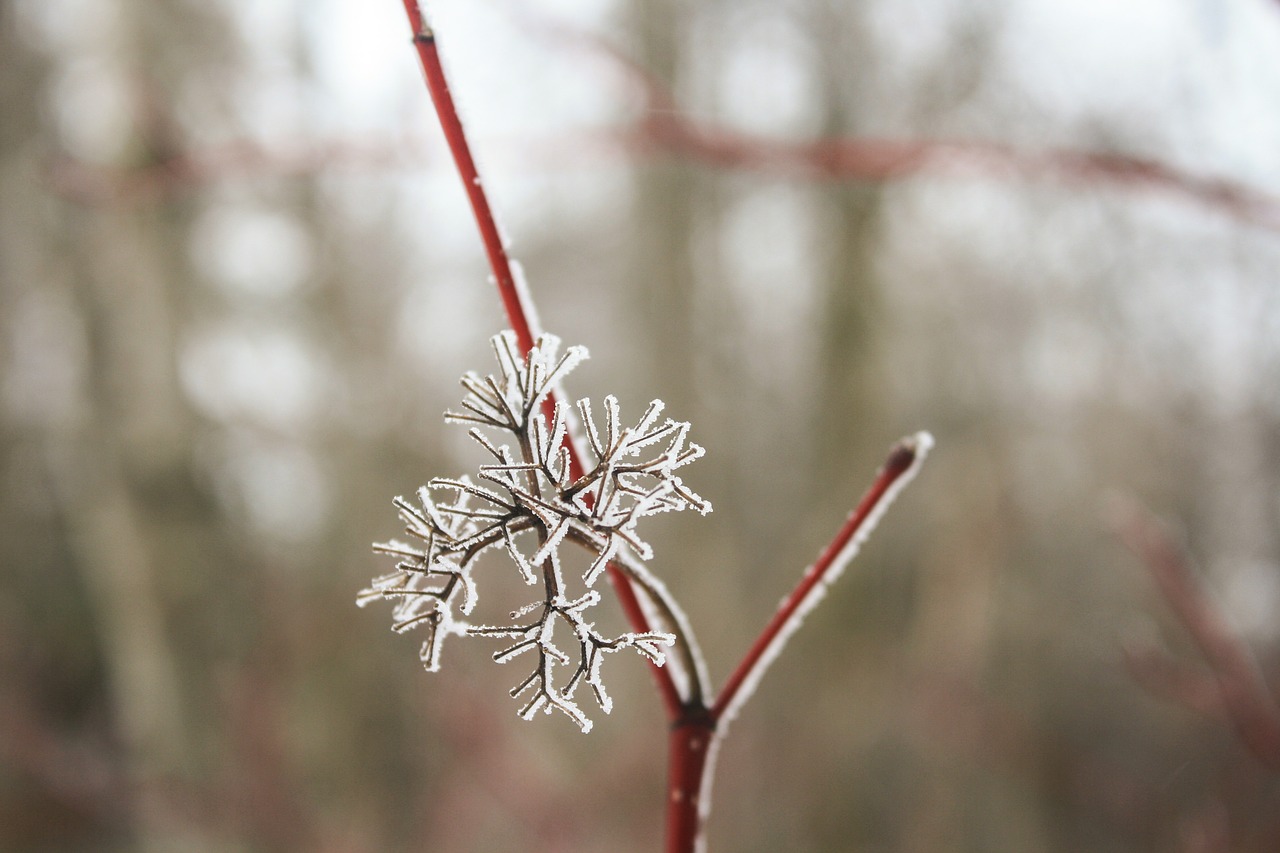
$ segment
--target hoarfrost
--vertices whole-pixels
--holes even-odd
[[[681,636],[675,667],[680,688],[687,696],[707,678],[686,620],[661,582],[642,566],[653,551],[636,530],[645,516],[691,508],[704,514],[712,507],[672,473],[702,456],[702,448],[688,441],[689,423],[662,418],[663,402],[654,399],[634,427],[624,426],[620,403],[611,394],[603,400],[603,424],[597,423],[590,401],[578,400],[577,408],[593,464],[575,479],[569,465],[573,407],[557,401],[549,420],[542,404],[589,354],[582,346],[569,347],[560,355],[560,339],[544,333],[523,357],[514,333],[506,330],[491,341],[498,368],[497,374],[466,373],[460,381],[465,393],[460,410],[446,412],[445,421],[463,424],[493,462],[479,466],[479,477],[437,478],[418,490],[416,503],[397,497],[393,502],[413,543],[393,539],[373,547],[398,560],[395,572],[375,578],[356,600],[361,607],[378,598],[393,601],[394,631],[426,630],[420,656],[427,670],[438,670],[444,637],[459,635],[509,640],[492,658],[500,664],[534,660],[532,671],[509,691],[520,702],[519,717],[561,711],[586,733],[592,724],[576,698],[584,684],[601,711],[610,712],[613,704],[601,676],[606,654],[629,648],[659,666],[667,662],[666,651]],[[476,559],[491,548],[507,554],[525,585],[543,584],[544,596],[512,611],[506,625],[465,622],[478,600],[471,572]],[[613,638],[600,633],[586,614],[602,600],[594,585],[610,564],[619,564],[638,587],[642,609],[658,630],[623,633]],[[594,557],[580,580],[585,590],[575,597],[568,594],[559,554],[566,541],[587,549]],[[509,435],[510,444],[493,440],[490,431]]]
[[[521,263],[515,260],[509,260],[512,279],[517,298],[530,329],[537,330],[541,328],[541,323],[537,312],[535,303],[531,295],[524,269]],[[505,237],[502,241],[505,248],[508,241]]]

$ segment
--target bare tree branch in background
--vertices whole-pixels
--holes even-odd
[[[1128,649],[1125,654],[1134,677],[1153,693],[1175,701],[1201,713],[1208,713],[1228,723],[1243,746],[1269,769],[1280,772],[1280,712],[1248,647],[1228,626],[1218,607],[1193,571],[1188,556],[1159,521],[1135,504],[1124,502],[1116,506],[1116,526],[1130,549],[1141,559],[1170,608],[1204,655],[1210,670],[1198,673],[1153,649]]]
[[[639,121],[620,139],[634,149],[652,148],[688,157],[722,168],[769,171],[809,180],[894,181],[919,175],[968,176],[1022,180],[1046,178],[1097,188],[1162,190],[1267,230],[1280,231],[1280,197],[1225,178],[1194,174],[1157,160],[1122,154],[1060,147],[1035,150],[993,140],[955,139],[899,139],[855,136],[793,141],[756,135],[694,117],[681,109],[668,89],[614,45],[585,35],[569,33],[566,37],[575,39],[615,62],[642,91],[644,102]]]
[[[1004,181],[1052,180],[1091,190],[1159,191],[1264,230],[1280,232],[1280,196],[1230,178],[1192,172],[1156,159],[1118,153],[1062,147],[1030,149],[992,139],[917,139],[850,136],[793,141],[754,134],[691,115],[680,107],[667,87],[612,42],[565,27],[542,25],[545,36],[562,44],[577,45],[616,66],[643,95],[636,121],[617,129],[581,130],[540,140],[519,139],[511,147],[555,166],[572,168],[582,158],[564,155],[566,150],[609,156],[621,151],[635,159],[667,153],[719,168],[774,173],[799,180],[889,182],[919,176],[985,178]],[[246,139],[208,148],[178,149],[165,159],[133,170],[105,168],[62,156],[48,164],[49,181],[60,194],[89,204],[154,203],[209,183],[273,175],[303,175],[330,168],[373,170],[422,166],[424,145],[415,135],[396,139],[343,139],[289,140],[268,145]]]

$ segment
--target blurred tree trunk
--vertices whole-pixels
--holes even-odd
[[[876,355],[878,324],[882,309],[876,272],[877,234],[884,191],[882,186],[834,181],[818,189],[822,212],[818,227],[824,232],[826,251],[822,254],[818,277],[817,340],[812,466],[809,479],[818,493],[855,494],[867,472],[856,461],[885,442],[881,422],[885,387]],[[822,112],[821,136],[854,136],[868,131],[868,91],[863,81],[871,79],[876,63],[873,41],[862,18],[866,11],[822,1],[810,5],[807,17],[813,34]]]
[[[117,415],[127,415],[150,452],[139,456],[150,465],[174,447],[174,423],[165,408],[175,394],[171,375],[154,376],[173,360],[167,318],[152,311],[154,289],[163,285],[149,267],[157,247],[137,247],[136,234],[111,226],[92,234],[83,229],[84,213],[62,200],[50,202],[44,182],[54,135],[49,126],[49,83],[28,42],[17,36],[14,15],[4,11],[0,53],[0,165],[0,300],[5,318],[25,319],[32,329],[7,328],[9,336],[36,335],[4,372],[23,396],[8,399],[9,428],[34,427],[40,431],[28,441],[15,429],[6,445],[7,457],[30,452],[47,465],[53,493],[101,638],[117,732],[129,751],[131,792],[137,795],[138,836],[145,849],[162,849],[159,825],[164,823],[155,795],[161,778],[181,767],[184,749],[176,666],[170,654],[154,584],[154,562],[123,470],[119,434],[112,426]],[[45,311],[62,311],[58,340],[43,337],[39,320]],[[58,381],[40,398],[29,385],[51,370]],[[146,314],[121,325],[108,318],[130,312]],[[85,351],[77,334],[83,327],[95,343]],[[86,376],[93,390],[88,398],[77,395]],[[127,400],[130,411],[118,411]]]
[[[233,566],[233,548],[212,501],[193,473],[197,421],[180,388],[177,371],[178,346],[193,275],[188,258],[190,212],[185,204],[168,199],[166,186],[157,201],[55,200],[60,231],[32,236],[58,261],[62,279],[68,283],[86,333],[83,415],[50,430],[48,454],[60,510],[94,615],[107,675],[106,687],[134,795],[136,846],[143,850],[204,850],[209,829],[195,813],[216,812],[218,803],[179,794],[197,772],[196,732],[216,715],[189,718],[186,679],[201,672],[172,641],[170,598],[213,565]],[[124,176],[157,174],[184,145],[171,115],[191,74],[211,70],[204,61],[225,42],[225,21],[208,8],[192,15],[183,4],[122,3],[109,29],[90,44],[79,34],[68,34],[69,43],[90,52],[112,84],[126,87],[131,114],[128,136],[92,163]]]

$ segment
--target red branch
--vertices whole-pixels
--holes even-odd
[[[789,142],[757,138],[669,113],[653,113],[636,129],[637,139],[726,168],[779,171],[813,179],[838,179],[888,182],[921,174],[1021,178],[1049,177],[1073,184],[1088,184],[1105,188],[1155,189],[1182,196],[1240,221],[1272,231],[1280,231],[1280,199],[1229,180],[1190,174],[1158,161],[1128,155],[1057,148],[1031,152],[1006,143],[983,140],[957,140],[850,138]]]
[[[641,631],[648,631],[648,619],[637,597],[634,585],[630,582],[628,577],[611,563],[607,575],[618,599],[620,605],[629,623]],[[665,667],[660,667],[650,663],[649,669],[655,681],[669,721],[674,722],[681,716],[683,700],[673,678]],[[690,671],[687,676],[692,679],[696,677],[696,673]]]
[[[1130,657],[1149,684],[1154,679],[1164,687],[1158,691],[1198,711],[1215,711],[1217,705],[1240,741],[1258,760],[1273,770],[1280,771],[1280,711],[1271,695],[1251,654],[1244,642],[1230,630],[1215,604],[1193,571],[1188,557],[1156,520],[1136,507],[1121,507],[1120,530],[1128,546],[1142,560],[1164,598],[1205,657],[1216,692],[1216,702],[1205,697],[1206,684],[1190,678],[1184,668],[1175,664],[1154,667],[1137,655]]]
[[[1152,158],[1060,147],[1033,150],[994,140],[845,137],[793,141],[756,135],[709,121],[694,119],[681,109],[666,86],[610,42],[572,29],[525,18],[525,29],[541,32],[559,48],[566,45],[581,47],[619,67],[644,95],[639,118],[630,126],[594,134],[584,131],[550,141],[518,140],[522,157],[534,151],[550,152],[555,162],[563,162],[565,145],[592,141],[640,155],[664,152],[697,160],[719,168],[771,172],[802,180],[887,182],[922,175],[972,175],[1000,179],[1048,178],[1089,187],[1163,191],[1257,227],[1280,233],[1280,196],[1230,179],[1191,172]],[[177,151],[164,161],[133,169],[106,169],[63,158],[51,164],[54,187],[66,195],[90,203],[153,201],[192,185],[229,177],[250,177],[264,173],[301,173],[336,164],[381,168],[417,162],[418,141],[409,138],[397,144],[371,144],[367,141],[340,141],[266,149],[256,143],[240,142],[203,150]],[[420,58],[430,84],[450,145],[461,171],[478,220],[487,209],[439,64],[431,34],[415,1],[404,0],[414,31]],[[486,249],[493,263],[502,245],[488,213]]]
[[[161,203],[207,185],[222,182],[311,175],[332,168],[356,170],[387,170],[422,166],[421,143],[416,137],[407,134],[389,138],[344,138],[276,142],[269,145],[245,139],[201,147],[183,148],[149,164],[124,167],[108,167],[65,156],[55,156],[45,166],[45,176],[54,192],[67,199],[88,206],[130,207]]]
[[[662,151],[722,168],[776,173],[803,180],[888,182],[923,175],[972,175],[1000,179],[1046,178],[1100,188],[1145,189],[1165,192],[1263,229],[1280,232],[1280,196],[1222,177],[1193,173],[1155,159],[1122,154],[1057,147],[1033,150],[994,140],[845,137],[795,141],[759,136],[687,115],[664,84],[611,43],[575,30],[525,19],[526,30],[541,31],[559,47],[576,45],[607,59],[637,85],[644,97],[638,120],[627,127],[595,134],[595,141],[642,155]],[[406,150],[418,147],[413,139],[398,145],[341,142],[267,150],[254,143],[241,142],[204,150],[177,152],[164,161],[138,169],[112,171],[66,159],[55,161],[50,172],[57,190],[86,202],[151,201],[188,186],[220,178],[310,171],[339,162],[375,168],[414,162]],[[415,0],[403,0],[414,30],[419,56],[451,148],[482,231],[491,264],[508,270],[498,277],[506,301],[513,286],[508,263],[478,180],[439,63],[432,35]],[[525,139],[518,145],[524,157],[532,150],[551,150],[559,162],[566,140],[543,144]],[[581,145],[593,136],[581,131],[567,141]]]
[[[515,280],[512,267],[477,170],[442,68],[433,32],[427,24],[417,0],[404,0],[404,5],[414,35],[413,39],[437,115],[469,200],[495,281],[508,318],[522,351],[527,352],[534,347],[535,337],[529,318],[532,312],[523,304]]]
[[[626,150],[636,157],[666,152],[721,168],[778,174],[799,180],[887,182],[921,176],[975,176],[1003,180],[1048,178],[1098,189],[1156,190],[1176,196],[1245,224],[1280,233],[1280,197],[1230,179],[1190,173],[1154,159],[1060,147],[1032,150],[993,140],[842,137],[814,140],[788,141],[755,136],[667,111],[649,111],[633,126],[602,132],[579,131],[552,139],[520,141],[519,153],[556,167],[581,163],[581,156],[565,160],[565,147],[592,144],[593,151]],[[47,174],[56,192],[79,203],[97,205],[155,204],[196,187],[219,181],[314,173],[325,168],[386,169],[421,166],[420,141],[406,137],[393,141],[337,140],[267,146],[247,141],[180,152],[162,162],[141,167],[107,168],[64,157],[50,162]]]
[[[700,705],[686,707],[669,735],[670,760],[667,811],[667,853],[690,853],[698,849],[707,807],[716,743],[723,736],[730,717],[747,697],[743,690],[758,682],[821,587],[833,579],[853,555],[852,551],[912,472],[928,447],[921,444],[922,437],[913,437],[897,444],[851,515],[787,597],[748,650],[709,709]]]
[[[703,828],[703,820],[707,811],[712,760],[716,742],[721,733],[717,729],[717,721],[705,708],[690,708],[671,730],[668,741],[668,773],[666,825],[666,853],[692,853],[698,848]]]
[[[914,467],[921,451],[914,439],[906,439],[895,446],[873,482],[843,526],[780,606],[727,681],[717,698],[712,709],[713,716],[719,719],[732,707],[744,685],[756,681],[771,661],[768,653],[814,592],[828,580],[832,572],[844,566],[842,559],[850,545],[882,507],[885,499],[894,493],[895,484]]]
[[[441,65],[434,35],[427,23],[417,0],[403,0],[413,34],[413,39],[435,109],[468,197],[507,317],[521,347],[526,353],[533,348],[537,332],[532,319],[535,315],[528,295],[518,283],[477,170]],[[608,574],[628,621],[636,632],[650,633],[653,629],[638,601],[631,579],[611,562]],[[666,668],[650,664],[670,718],[674,720],[679,708],[679,691],[671,674]],[[567,434],[563,443],[569,453],[571,478],[580,478],[584,469],[581,452]],[[553,390],[542,404],[549,422],[552,417],[558,397]]]

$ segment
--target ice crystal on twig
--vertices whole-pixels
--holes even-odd
[[[617,398],[606,396],[599,421],[589,401],[580,399],[575,407],[546,403],[557,383],[588,355],[584,347],[571,347],[561,356],[557,337],[545,335],[522,357],[514,333],[507,331],[491,339],[499,368],[496,375],[467,374],[460,380],[466,392],[459,411],[446,412],[446,421],[470,425],[470,435],[492,459],[479,467],[478,480],[437,478],[418,490],[416,502],[394,499],[412,544],[395,540],[373,546],[398,560],[395,571],[375,580],[356,600],[362,606],[378,598],[394,601],[394,631],[426,630],[420,656],[429,672],[439,668],[441,644],[449,634],[505,639],[509,643],[493,655],[496,662],[533,661],[531,672],[509,692],[523,703],[518,714],[527,720],[539,711],[560,710],[587,732],[592,724],[575,697],[584,684],[606,714],[613,705],[599,673],[605,653],[631,648],[659,666],[678,636],[662,631],[628,632],[612,638],[598,632],[588,613],[602,598],[594,586],[610,563],[621,564],[652,598],[664,598],[665,590],[630,561],[614,561],[625,550],[643,562],[653,551],[637,530],[639,520],[649,515],[692,508],[705,515],[711,505],[685,485],[676,471],[701,456],[704,449],[688,440],[689,424],[662,417],[663,402],[654,400],[636,425],[624,427]],[[478,599],[471,571],[478,557],[490,548],[505,552],[526,585],[542,585],[541,597],[509,614],[505,624],[485,624],[468,621]],[[572,579],[584,592],[570,595],[559,552],[566,541],[584,547],[593,557],[583,576]],[[575,473],[569,450],[570,418],[576,407],[594,465],[588,470]]]

